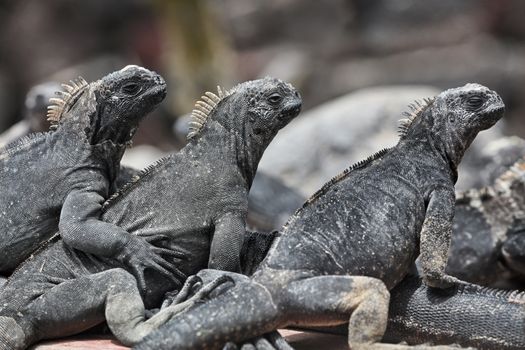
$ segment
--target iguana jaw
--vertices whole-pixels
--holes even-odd
[[[278,127],[280,129],[286,125],[299,114],[301,110],[302,104],[300,100],[298,100],[290,103],[285,107],[284,107],[282,112],[281,113],[277,118],[278,120],[282,121],[282,126]]]

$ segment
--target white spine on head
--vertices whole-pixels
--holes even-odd
[[[128,65],[126,66],[120,70],[121,72],[125,71],[129,69],[136,69],[141,70],[147,73],[151,72],[150,71],[143,67],[136,65]]]

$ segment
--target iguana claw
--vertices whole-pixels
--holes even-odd
[[[135,239],[129,241],[117,258],[120,261],[131,268],[133,274],[136,278],[141,292],[146,291],[146,283],[144,273],[146,269],[151,269],[158,272],[172,280],[178,284],[182,280],[186,279],[186,276],[172,263],[160,255],[165,254],[168,249],[156,247],[145,240],[136,236]]]
[[[204,285],[202,280],[198,275],[193,275],[188,278],[180,292],[173,296],[167,296],[162,305],[161,310],[168,307],[190,301],[193,301],[194,303],[203,301],[207,297],[218,287],[225,283],[229,282],[236,283],[229,275],[223,275],[216,278],[210,282]]]

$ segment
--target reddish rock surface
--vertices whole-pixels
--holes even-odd
[[[30,349],[33,350],[103,350],[124,350],[129,348],[119,344],[114,338],[107,336],[80,336],[59,340],[42,342]],[[306,350],[329,349],[335,350],[344,349],[348,349],[346,341],[346,337],[342,336],[323,334],[311,332],[303,332],[288,330],[280,330],[281,333],[296,350]]]

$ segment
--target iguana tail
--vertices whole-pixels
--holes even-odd
[[[20,350],[25,349],[28,345],[27,338],[24,332],[20,326],[16,322],[13,318],[8,317],[0,316],[0,350]]]
[[[500,290],[468,284],[444,290],[429,288],[423,284],[418,277],[407,277],[395,288],[391,291],[391,295],[388,328],[383,339],[392,342],[406,341],[414,344],[426,342],[431,342],[437,344],[447,344],[456,343],[462,346],[469,346],[481,349],[525,349],[525,292]]]

